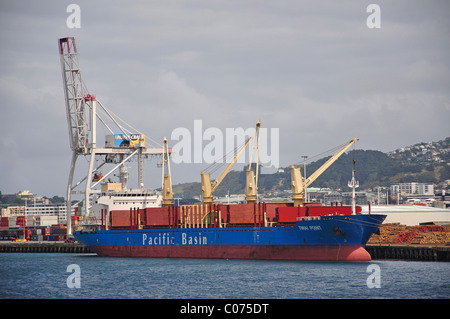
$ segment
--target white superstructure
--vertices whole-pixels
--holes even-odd
[[[130,209],[135,209],[139,208],[141,210],[152,207],[162,207],[162,195],[158,192],[147,189],[131,189],[121,192],[111,192],[103,193],[93,198],[94,201],[91,208],[90,215],[87,222],[91,224],[96,224],[101,222],[102,211],[106,211],[108,214],[112,211],[129,211]]]

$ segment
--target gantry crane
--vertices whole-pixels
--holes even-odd
[[[336,153],[317,170],[306,179],[301,176],[300,168],[293,165],[290,166],[291,172],[292,190],[293,196],[294,206],[304,206],[305,196],[305,191],[308,186],[312,183],[327,169],[352,145],[360,139],[355,138],[349,142],[342,148]]]
[[[85,215],[89,216],[91,194],[100,192],[94,188],[116,170],[120,168],[120,177],[123,191],[126,189],[128,172],[124,164],[134,156],[138,156],[138,186],[141,190],[144,186],[143,179],[143,156],[170,154],[172,149],[148,147],[145,140],[145,135],[139,132],[121,120],[105,107],[95,96],[90,94],[83,81],[79,65],[77,49],[74,37],[60,38],[58,42],[61,65],[70,143],[72,155],[67,191],[67,233],[71,235],[71,226],[72,194],[85,194]],[[88,171],[84,178],[73,185],[74,174],[77,158],[81,155],[89,157]],[[97,118],[111,134],[105,137],[105,147],[97,147]],[[98,171],[104,164],[117,164],[108,173],[99,178],[93,180],[92,175]],[[101,156],[104,161],[94,169],[95,157]],[[74,190],[85,181],[85,189],[81,191]]]
[[[213,203],[213,194],[223,180],[237,161],[244,151],[248,146],[252,140],[257,140],[256,147],[257,152],[256,177],[254,173],[251,169],[251,162],[246,172],[246,191],[245,191],[247,203],[251,203],[256,201],[257,191],[257,181],[259,161],[259,139],[261,122],[259,120],[256,125],[256,129],[255,134],[248,138],[245,143],[237,152],[234,156],[232,160],[225,168],[216,179],[212,183],[211,180],[210,173],[201,172],[201,181],[203,201],[204,204],[209,204]],[[253,151],[252,156],[253,158]]]

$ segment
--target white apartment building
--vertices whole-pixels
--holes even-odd
[[[36,205],[26,206],[25,209],[25,214],[27,217],[38,216],[58,216],[59,221],[60,220],[65,220],[67,219],[67,215],[66,213],[67,209],[65,204],[54,204],[44,205],[40,204],[42,205]]]
[[[428,195],[433,196],[434,194],[434,184],[429,184],[412,182],[410,183],[402,183],[391,185],[390,188],[391,195],[403,194],[404,195]]]

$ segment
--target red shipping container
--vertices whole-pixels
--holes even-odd
[[[283,223],[289,223],[296,222],[297,218],[299,215],[299,210],[302,209],[304,210],[304,207],[293,207],[278,207],[277,210],[277,214],[278,222]]]
[[[17,216],[16,219],[16,225],[19,226],[23,227],[26,226],[26,217],[24,216]]]
[[[53,235],[53,241],[64,241],[65,239],[65,235]]]
[[[128,211],[111,211],[110,213],[110,217],[111,227],[130,227],[131,225],[130,212]]]
[[[1,217],[0,224],[0,226],[5,226],[5,227],[9,225],[9,217]]]
[[[145,223],[146,226],[166,226],[170,225],[169,212],[169,207],[155,207],[153,208],[146,208],[145,211],[145,219],[144,221],[142,217],[141,215],[141,221],[143,220]]]
[[[337,215],[351,215],[352,213],[352,207],[350,206],[323,206],[321,207],[308,207],[308,216],[318,216]],[[356,211],[357,213],[361,212],[362,208],[357,206]]]
[[[293,203],[267,203],[265,204],[266,208],[266,217],[270,220],[268,221],[273,221],[273,220],[276,216],[276,211],[278,207],[292,207],[293,205]]]
[[[235,205],[227,205],[228,211],[228,222],[231,224],[254,224],[255,222],[255,208],[254,204],[237,204]],[[221,206],[224,207],[226,206]]]

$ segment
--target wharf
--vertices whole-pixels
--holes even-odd
[[[79,243],[52,242],[48,241],[34,241],[28,242],[0,242],[0,253],[92,253],[92,251],[88,248]]]
[[[442,246],[420,245],[400,245],[366,245],[366,249],[374,260],[400,260],[423,261],[450,261],[450,246]]]

